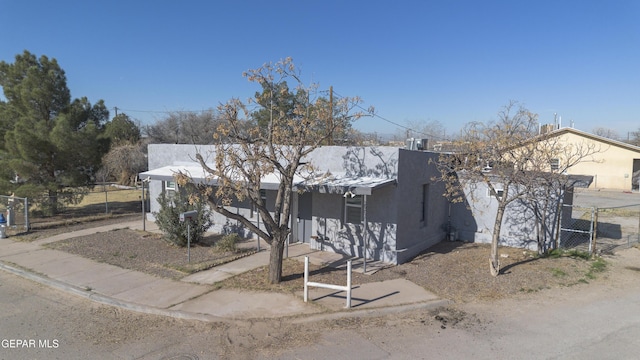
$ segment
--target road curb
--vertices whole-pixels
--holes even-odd
[[[37,274],[24,269],[19,268],[9,265],[0,260],[0,269],[13,274],[35,282],[44,285],[54,288],[58,290],[82,297],[95,302],[128,310],[148,314],[159,315],[188,320],[196,320],[206,322],[234,322],[238,319],[223,318],[212,315],[187,312],[176,310],[163,309],[120,300],[94,292],[89,289],[85,289]]]
[[[417,310],[428,310],[435,309],[446,306],[452,303],[452,301],[444,299],[431,300],[433,301],[413,303],[401,305],[375,308],[371,309],[338,311],[329,313],[307,315],[297,319],[293,319],[290,323],[297,324],[301,324],[327,320],[333,320],[354,317],[362,318],[367,317],[376,317],[386,315],[412,311]]]

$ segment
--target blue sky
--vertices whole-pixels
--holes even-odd
[[[87,96],[92,103],[103,98],[110,109],[117,107],[144,124],[163,118],[163,111],[209,109],[233,97],[246,99],[259,89],[241,76],[244,71],[291,56],[307,82],[317,82],[323,90],[332,86],[338,95],[363,97],[365,107],[374,106],[379,117],[361,119],[354,126],[361,131],[385,134],[402,133],[407,122],[440,121],[449,133],[457,132],[466,122],[495,120],[497,111],[511,100],[521,101],[545,123],[552,123],[556,112],[567,126],[572,121],[578,129],[589,131],[598,126],[614,130],[623,137],[640,126],[640,1],[543,1],[464,1],[460,0],[422,1],[188,1],[138,1],[0,0],[0,60],[11,62],[23,50],[57,59],[67,76],[73,97]]]

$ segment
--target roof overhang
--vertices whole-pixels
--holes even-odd
[[[216,183],[217,179],[206,172],[202,166],[196,165],[170,165],[146,171],[139,174],[140,179],[145,180],[175,181],[175,175],[180,173],[185,174],[190,177],[196,182],[201,183]]]
[[[306,180],[295,185],[295,189],[310,191],[315,191],[321,193],[343,194],[350,193],[354,195],[371,195],[374,190],[386,186],[396,184],[397,180],[394,178],[357,177],[343,175],[335,175],[329,174]]]
[[[570,185],[571,186],[575,188],[588,188],[591,184],[593,181],[594,177],[590,175],[567,175],[568,181]]]
[[[214,185],[214,186],[218,184],[218,177],[209,173],[201,166],[197,164],[195,165],[174,165],[166,166],[140,173],[139,177],[144,180],[175,181],[175,175],[182,173],[191,178],[193,182],[203,184]],[[270,190],[277,190],[280,185],[280,178],[276,173],[271,173],[261,177],[261,189]],[[295,176],[294,182],[299,182],[303,181],[303,178]]]

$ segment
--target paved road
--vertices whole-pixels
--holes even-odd
[[[636,192],[628,192],[608,190],[596,191],[598,190],[588,190],[578,189],[574,195],[574,205],[605,208],[608,207],[615,207],[640,204],[640,193]]]
[[[99,305],[85,299],[63,293],[4,272],[0,271],[0,359],[160,359],[167,356],[184,356],[180,359],[198,358],[202,359],[225,358],[225,350],[218,347],[224,329],[193,321],[184,321],[158,316],[138,314],[107,306]]]
[[[618,273],[589,285],[548,290],[535,294],[528,299],[514,299],[490,303],[465,305],[461,307],[465,313],[461,322],[452,326],[450,322],[437,329],[426,318],[424,323],[398,324],[388,322],[363,330],[340,330],[323,333],[314,346],[287,351],[281,358],[286,359],[345,359],[356,358],[379,359],[604,359],[638,359],[640,343],[640,254],[636,254],[631,262],[613,270]],[[628,249],[638,253],[638,249]]]

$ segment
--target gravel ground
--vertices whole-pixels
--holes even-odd
[[[539,258],[530,252],[520,249],[500,247],[502,273],[496,277],[489,275],[488,262],[490,250],[489,245],[457,242],[441,242],[418,256],[408,263],[383,269],[372,275],[353,274],[353,284],[405,278],[444,298],[460,303],[491,300],[507,297],[515,297],[552,288],[583,285],[588,284],[600,275],[592,270],[595,262],[573,257]],[[178,279],[196,271],[211,267],[242,255],[242,253],[228,253],[216,251],[212,246],[218,238],[209,236],[204,243],[191,248],[191,262],[187,262],[187,249],[170,245],[159,235],[124,229],[51,243],[50,247],[125,268],[136,270],[162,277]],[[218,285],[225,287],[272,291],[295,292],[303,288],[303,264],[296,260],[284,259],[282,283],[277,285],[268,284],[266,267],[259,268],[224,281]],[[313,281],[342,284],[347,280],[343,270],[311,266],[311,274]],[[60,228],[36,230],[30,234],[24,235],[25,239],[41,238],[61,232]],[[63,231],[73,231],[82,227],[103,225],[111,221],[124,221],[121,219],[110,219],[65,227]]]

